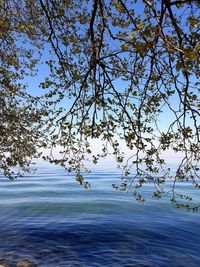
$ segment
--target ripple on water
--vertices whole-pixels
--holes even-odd
[[[120,182],[120,176],[114,172],[105,174],[100,171],[88,177],[94,183],[94,189],[86,191],[76,184],[73,176],[66,176],[61,170],[43,170],[35,176],[26,177],[21,180],[12,182],[4,180],[0,182],[0,209],[1,213],[0,230],[0,264],[9,267],[29,267],[33,266],[46,267],[78,266],[83,267],[100,267],[104,266],[117,267],[147,266],[152,267],[175,267],[180,266],[199,267],[200,259],[200,214],[189,214],[185,212],[176,210],[169,205],[166,199],[161,202],[150,201],[144,205],[137,204],[131,195],[123,194],[112,190],[111,185],[117,178]]]

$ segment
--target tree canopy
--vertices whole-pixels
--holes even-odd
[[[131,187],[137,200],[145,201],[138,190],[147,183],[153,184],[152,197],[159,198],[167,192],[172,194],[171,200],[175,205],[189,208],[188,204],[177,201],[178,197],[190,200],[189,196],[176,192],[176,184],[180,181],[187,181],[195,188],[200,188],[199,173],[199,117],[200,113],[199,90],[199,56],[200,52],[199,33],[199,1],[183,0],[178,1],[166,0],[119,1],[91,0],[80,1],[64,0],[1,0],[0,5],[0,150],[0,169],[11,179],[30,168],[31,158],[41,156],[41,148],[51,149],[48,156],[42,155],[45,160],[62,166],[68,171],[76,171],[76,180],[86,188],[90,184],[84,180],[84,172],[88,171],[84,163],[89,160],[95,164],[110,153],[114,154],[117,163],[123,168],[122,186],[112,185],[117,190],[127,190]],[[162,156],[162,152],[169,149],[182,155],[182,159],[175,172],[171,172]],[[34,88],[35,93],[31,94],[29,88],[31,81],[37,78],[43,71],[43,80]],[[101,153],[95,153],[91,147],[91,139],[101,140]],[[132,152],[132,156],[127,159],[123,153],[121,143],[125,144]],[[60,147],[60,157],[55,157],[53,152],[55,147]],[[165,182],[172,180],[170,189],[165,189]],[[13,165],[20,170],[16,173],[12,172]]]

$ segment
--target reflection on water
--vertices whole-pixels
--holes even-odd
[[[106,173],[98,172],[91,174],[89,178],[92,184],[92,190],[85,191],[74,182],[74,177],[68,175],[58,168],[43,168],[34,176],[24,177],[23,179],[11,182],[1,176],[0,183],[0,210],[1,214],[0,227],[0,264],[10,267],[16,267],[39,266],[44,267],[59,266],[124,266],[128,267],[135,266],[200,266],[200,213],[189,213],[173,208],[166,199],[159,201],[149,201],[144,205],[138,204],[130,194],[113,191],[111,184],[120,178],[119,174],[112,172]]]

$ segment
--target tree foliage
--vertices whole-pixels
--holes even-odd
[[[0,56],[0,109],[1,115],[0,138],[0,166],[6,175],[12,177],[9,166],[19,166],[26,169],[29,165],[29,159],[38,153],[38,148],[50,148],[50,155],[42,157],[53,163],[61,165],[68,171],[77,171],[77,181],[86,187],[90,184],[84,181],[85,162],[88,158],[95,163],[112,152],[123,170],[123,179],[121,187],[113,185],[118,190],[134,189],[136,199],[143,201],[138,189],[148,183],[154,184],[153,197],[160,198],[166,191],[164,184],[169,178],[173,181],[167,191],[172,193],[172,202],[178,206],[189,207],[176,201],[178,197],[190,200],[189,196],[180,195],[175,189],[178,181],[188,181],[196,188],[200,188],[199,178],[199,125],[200,105],[198,96],[199,92],[199,7],[198,1],[145,0],[141,1],[87,0],[83,1],[59,0],[1,0],[0,5],[0,41],[1,45]],[[45,78],[35,90],[45,90],[42,97],[30,96],[25,81],[31,76],[37,77],[37,66],[49,67]],[[170,172],[163,159],[161,153],[169,149],[182,154],[182,160],[174,173]],[[91,148],[91,139],[99,139],[102,143],[102,152],[96,155]],[[121,148],[121,141],[132,151],[132,156],[125,160]],[[60,147],[61,157],[55,158],[53,147]]]

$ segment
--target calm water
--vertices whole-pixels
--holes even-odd
[[[200,266],[200,213],[188,213],[182,210],[175,209],[165,198],[160,201],[150,200],[144,205],[138,204],[130,194],[113,191],[111,184],[121,179],[119,173],[111,171],[107,172],[97,171],[89,175],[88,179],[92,184],[92,189],[86,191],[75,183],[73,175],[68,175],[61,169],[49,167],[40,167],[35,175],[25,177],[16,181],[8,181],[1,175],[0,180],[0,264],[11,267],[29,266],[54,267],[78,266],[82,267],[91,266],[124,266],[128,267],[135,266]]]

